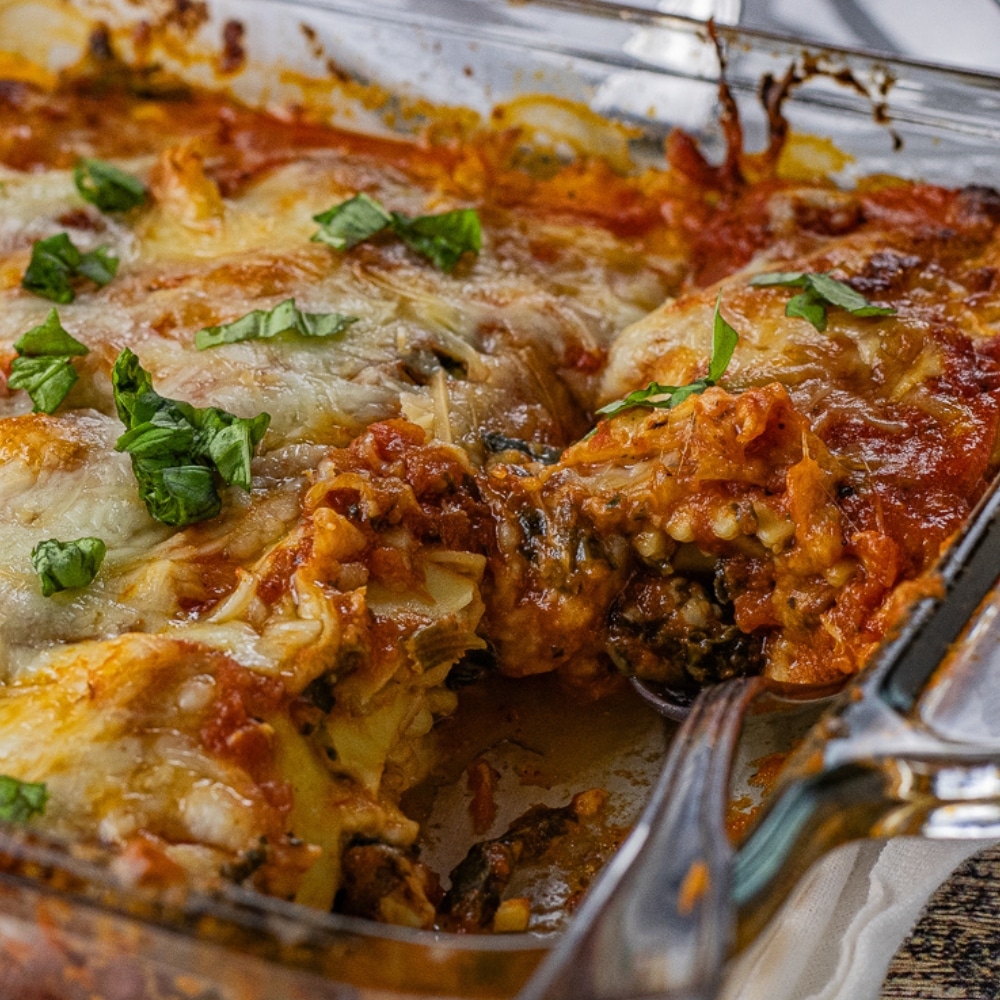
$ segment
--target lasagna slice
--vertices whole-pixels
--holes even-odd
[[[612,399],[651,382],[683,385],[701,372],[716,300],[741,337],[725,376],[726,401],[714,390],[669,414],[680,430],[684,458],[670,472],[690,479],[688,493],[662,511],[643,510],[665,536],[664,569],[694,543],[701,566],[702,592],[721,623],[736,625],[737,647],[754,635],[762,670],[779,681],[824,683],[857,671],[920,590],[935,586],[928,574],[948,538],[958,529],[996,470],[1000,344],[997,339],[997,225],[1000,221],[1000,195],[980,187],[954,191],[884,181],[850,197],[838,192],[829,204],[853,221],[848,232],[806,234],[808,253],[781,239],[732,276],[661,307],[618,337],[603,376],[602,399]],[[814,295],[820,312],[794,316],[810,275],[831,279],[870,307],[851,310]],[[664,651],[650,618],[639,610],[640,601],[626,612],[624,630],[641,649],[623,656],[641,672],[642,657]],[[778,389],[784,413],[775,418],[771,430],[798,434],[797,461],[756,431],[764,409],[750,401]],[[788,193],[769,194],[765,204],[772,220],[787,218]],[[663,421],[648,413],[630,420],[645,438]],[[599,430],[588,450],[622,431],[613,420]],[[767,484],[755,471],[759,455],[773,475],[788,463],[778,479]],[[733,663],[727,652],[711,674],[724,676]],[[645,668],[678,679],[676,668]],[[822,205],[821,192],[815,192],[810,205]],[[719,426],[701,430],[703,420]]]

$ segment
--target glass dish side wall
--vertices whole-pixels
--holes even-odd
[[[554,0],[512,6],[492,0],[291,2],[287,0],[218,0],[188,51],[215,53],[225,21],[238,18],[246,28],[247,68],[237,76],[216,76],[213,58],[174,60],[174,68],[193,80],[230,87],[249,102],[279,103],[308,95],[307,77],[329,77],[333,65],[353,80],[380,85],[396,96],[395,127],[416,132],[426,120],[414,111],[416,99],[471,108],[485,118],[496,104],[539,92],[578,102],[631,126],[629,151],[637,163],[662,164],[662,141],[673,126],[698,135],[710,156],[719,155],[717,58],[703,25],[611,3]],[[190,900],[168,909],[125,898],[101,865],[59,860],[58,850],[6,836],[0,843],[0,932],[6,972],[0,979],[0,1000],[22,1000],[52,976],[87,985],[86,995],[128,1000],[175,989],[205,1000],[309,997],[376,1000],[417,995],[508,996],[526,978],[545,944],[533,936],[458,941],[424,933],[371,929],[267,900]],[[830,51],[804,56],[796,42],[719,28],[729,54],[728,78],[739,99],[751,150],[764,146],[766,122],[755,96],[764,73],[782,77],[793,64],[819,73],[797,89],[786,108],[794,128],[828,137],[853,159],[844,170],[844,178],[881,171],[952,184],[998,180],[996,144],[1000,136],[1000,82],[989,77]],[[56,66],[70,63],[83,51],[92,18],[127,27],[137,14],[129,3],[43,3],[36,0],[0,0],[2,46]],[[356,103],[331,108],[331,116],[356,128],[387,129],[387,117]]]
[[[215,58],[173,59],[168,48],[154,52],[155,58],[192,80],[225,87],[254,104],[318,98],[324,93],[305,81],[329,79],[332,72],[385,89],[397,99],[384,110],[404,109],[392,118],[391,130],[416,132],[425,122],[413,102],[472,109],[485,118],[496,105],[532,93],[581,102],[604,116],[629,124],[637,132],[631,147],[641,161],[662,162],[660,142],[673,127],[683,127],[702,140],[709,155],[721,150],[717,97],[718,57],[702,22],[602,0],[532,0],[526,3],[474,0],[429,3],[410,0],[214,0],[209,18],[194,35],[176,34],[170,49],[218,53],[225,23],[234,20],[245,26],[246,67],[239,74],[217,74]],[[765,146],[766,120],[756,96],[766,74],[781,79],[791,68],[802,78],[786,108],[793,130],[825,137],[853,158],[844,178],[882,172],[954,185],[1000,176],[993,153],[1000,136],[1000,83],[992,76],[843,50],[803,46],[793,39],[719,25],[728,60],[726,76],[739,101],[749,151]],[[66,20],[63,6],[41,0],[0,1],[1,38],[33,59],[65,66],[77,56],[86,40],[85,22],[71,20],[49,34],[31,30],[41,18]],[[361,129],[386,130],[387,115],[332,89],[331,117]],[[135,23],[135,7],[122,0],[75,0],[75,10],[113,25]]]

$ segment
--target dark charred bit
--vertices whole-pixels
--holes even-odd
[[[516,451],[545,465],[557,464],[562,453],[562,449],[552,446],[536,442],[528,442],[520,439],[509,437],[498,432],[486,431],[481,436],[482,443],[489,453],[496,455],[509,451]]]
[[[707,27],[709,36],[716,50],[720,69],[718,93],[721,109],[719,121],[725,141],[726,149],[725,159],[718,171],[720,186],[725,189],[735,189],[744,185],[745,181],[742,173],[741,160],[744,149],[744,138],[739,109],[726,78],[727,59],[724,47],[715,25],[714,19],[709,19]]]
[[[332,674],[325,674],[315,679],[290,703],[289,710],[291,719],[299,732],[304,736],[316,736],[329,760],[336,760],[336,753],[332,746],[324,745],[323,722],[335,704],[334,690],[337,678]]]
[[[110,30],[106,24],[100,23],[93,28],[88,40],[88,51],[90,58],[97,62],[112,62],[117,59],[112,44]]]
[[[451,887],[445,894],[440,908],[441,926],[445,929],[461,932],[483,931],[489,928],[518,862],[537,860],[549,847],[556,838],[565,835],[578,820],[574,805],[558,808],[534,806],[513,822],[506,832],[500,837],[475,844],[450,874]]]
[[[437,348],[425,348],[412,351],[399,360],[400,374],[416,385],[427,386],[438,372],[443,369],[450,378],[463,381],[468,379],[468,364]]]
[[[895,76],[884,67],[876,86],[876,93],[874,94],[869,90],[865,89],[866,94],[872,102],[872,116],[874,121],[879,124],[885,126],[892,140],[893,151],[897,152],[903,148],[904,142],[901,136],[892,125],[892,117],[889,110],[888,99],[889,92],[896,81]]]
[[[159,65],[135,67],[121,59],[115,49],[110,28],[100,23],[91,33],[85,60],[64,76],[64,85],[78,93],[99,97],[109,92],[120,91],[141,99],[186,100],[191,98],[191,88],[177,77],[167,72]]]
[[[533,806],[515,820],[499,840],[518,845],[518,859],[522,861],[537,860],[549,847],[554,839],[567,833],[571,823],[578,821],[577,813],[573,803],[563,807]]]
[[[850,68],[830,66],[822,54],[803,51],[799,60],[791,65],[779,81],[770,73],[762,77],[759,94],[768,119],[770,142],[767,156],[773,168],[776,164],[788,133],[788,123],[783,113],[784,102],[796,87],[814,77],[825,77],[854,91],[871,102],[873,121],[887,128],[896,151],[903,147],[902,139],[892,126],[887,99],[889,91],[895,81],[892,75],[884,71],[880,73],[873,89],[868,87],[858,79]]]
[[[332,674],[324,674],[311,681],[302,692],[301,697],[325,714],[330,712],[336,703],[335,692],[337,677]]]
[[[441,907],[441,924],[447,930],[471,932],[488,929],[501,902],[503,893],[511,878],[517,858],[516,847],[501,840],[493,840],[474,844],[466,856],[450,874],[451,887],[445,894]]]
[[[173,0],[172,7],[162,16],[163,23],[172,26],[190,37],[209,19],[208,4],[201,0]]]
[[[449,377],[459,380],[468,380],[468,364],[462,360],[454,358],[444,350],[437,348],[432,348],[431,350],[439,365],[446,373]]]
[[[324,60],[327,72],[332,79],[348,84],[353,79],[350,73],[338,66],[334,59],[330,58],[327,54],[324,46],[315,29],[305,23],[300,23],[299,28],[302,34],[308,43],[312,54],[317,60]]]
[[[495,650],[488,645],[486,648],[470,650],[451,668],[445,681],[446,687],[454,691],[481,682],[487,677],[497,672],[498,662]]]
[[[237,884],[241,884],[251,877],[268,859],[270,852],[270,848],[266,837],[261,837],[258,844],[244,852],[233,862],[223,865],[220,871],[222,877]]]
[[[246,54],[243,42],[245,33],[245,29],[242,23],[236,20],[227,20],[223,27],[223,46],[219,61],[219,72],[226,75],[238,72],[245,64]]]
[[[428,929],[434,926],[436,915],[436,904],[440,898],[440,887],[436,877],[429,868],[418,860],[414,851],[406,850],[383,843],[357,842],[347,848],[342,857],[343,879],[333,907],[334,912],[370,919],[379,922]]]
[[[848,279],[846,283],[859,292],[866,295],[886,294],[906,281],[910,272],[924,264],[922,257],[911,254],[902,254],[892,250],[882,250],[875,253],[868,259],[862,272]]]
[[[610,609],[608,620],[606,650],[619,670],[642,679],[681,688],[694,684],[703,685],[736,676],[759,673],[763,665],[762,638],[742,632],[732,621],[732,608],[713,600],[702,584],[682,577],[634,580]]]
[[[759,93],[761,102],[767,116],[769,139],[767,159],[772,171],[776,170],[778,161],[788,137],[789,124],[783,110],[784,104],[796,86],[802,82],[804,78],[796,64],[792,64],[780,80],[768,73],[762,77]]]
[[[532,561],[541,554],[535,551],[544,547],[544,541],[549,534],[544,512],[532,507],[525,507],[515,513],[516,519],[522,533],[522,541],[518,547],[525,559]]]
[[[987,238],[994,227],[1000,224],[1000,192],[991,187],[983,185],[969,185],[960,190],[958,198],[959,221],[966,228],[985,228],[984,238]]]
[[[322,58],[325,54],[325,50],[315,29],[305,23],[299,23],[299,30],[309,45],[312,55],[317,59]]]

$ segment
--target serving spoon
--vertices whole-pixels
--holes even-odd
[[[753,939],[776,912],[806,868],[822,854],[851,839],[907,834],[949,839],[1000,835],[1000,716],[980,717],[978,695],[1000,678],[1000,601],[985,601],[1000,577],[1000,483],[997,479],[938,565],[943,595],[918,601],[899,633],[884,644],[869,665],[834,702],[789,763],[760,820],[737,851],[730,844],[725,825],[732,762],[747,710],[788,704],[763,678],[736,679],[708,688],[697,697],[675,739],[648,804],[635,829],[589,891],[566,932],[518,996],[518,1000],[708,1000],[718,994],[727,957]],[[673,718],[685,707],[646,688],[644,696]]]

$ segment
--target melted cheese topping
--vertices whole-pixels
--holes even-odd
[[[597,159],[531,170],[510,131],[439,146],[390,142],[255,113],[206,94],[172,105],[70,83],[51,93],[12,82],[0,95],[0,360],[8,374],[16,340],[52,308],[20,287],[34,241],[65,231],[84,252],[104,245],[121,260],[117,277],[102,289],[83,282],[59,318],[90,352],[73,363],[81,377],[54,415],[33,414],[27,393],[0,388],[0,773],[48,785],[50,806],[31,822],[56,836],[109,846],[124,878],[154,883],[236,881],[325,909],[336,902],[344,851],[363,838],[389,845],[399,881],[373,913],[424,926],[435,921],[431,887],[407,851],[419,831],[397,804],[430,767],[425,734],[456,705],[447,676],[467,655],[489,651],[509,675],[552,670],[598,694],[629,672],[682,684],[757,669],[788,682],[825,681],[855,671],[929,578],[936,554],[981,493],[995,464],[1000,387],[996,333],[999,198],[990,192],[874,184],[857,194],[766,177],[751,185],[709,168],[682,139],[670,143],[671,170],[624,177]],[[124,346],[136,352],[161,395],[246,416],[270,413],[248,493],[227,489],[219,517],[177,531],[151,520],[138,495],[129,457],[122,455],[109,372]],[[379,237],[342,254],[312,241],[314,215],[362,191],[412,216],[474,206],[484,224],[483,250],[444,275],[399,242]],[[669,411],[636,409],[590,428],[595,407],[654,381],[682,385],[703,375],[718,293],[741,341],[723,383]],[[897,315],[874,321],[831,308],[825,332],[784,314],[789,290],[749,286],[754,272],[830,271]],[[291,298],[303,311],[348,313],[358,320],[333,340],[286,337],[195,351],[194,333]],[[29,555],[41,540],[101,537],[108,557],[91,585],[43,598]],[[122,215],[103,215],[79,197],[70,169],[80,154],[110,158],[147,184],[149,204]]]
[[[7,145],[0,183],[0,356],[9,367],[17,337],[44,320],[52,304],[19,286],[35,241],[65,231],[83,252],[102,246],[121,260],[117,277],[103,289],[81,281],[74,302],[59,306],[60,322],[90,349],[73,363],[81,378],[54,415],[33,414],[26,392],[0,391],[0,773],[47,783],[52,804],[36,823],[59,837],[97,840],[119,851],[133,877],[148,880],[193,877],[203,886],[230,877],[328,909],[340,882],[340,853],[359,835],[406,848],[418,831],[395,804],[429,766],[420,740],[456,703],[445,676],[466,652],[479,649],[486,561],[471,532],[419,512],[434,496],[438,479],[467,484],[487,452],[484,434],[561,446],[584,430],[598,368],[615,333],[661,301],[679,271],[662,253],[647,264],[641,241],[590,223],[586,206],[569,211],[520,172],[509,170],[488,143],[461,149],[467,182],[455,184],[456,150],[404,146],[271,119],[202,95],[176,108],[112,93],[100,99],[100,128],[85,88],[49,94],[12,83],[0,103],[0,134],[19,128],[23,142]],[[115,413],[109,371],[125,346],[135,351],[161,395],[250,417],[266,411],[272,420],[253,464],[253,489],[226,491],[220,517],[177,531],[153,521],[139,499],[129,457],[114,450],[123,428]],[[411,216],[475,204],[484,223],[484,249],[450,276],[395,242],[379,239],[343,255],[311,240],[315,215],[361,190]],[[347,313],[358,320],[333,341],[286,337],[195,351],[194,333],[293,297],[301,311]],[[39,541],[88,536],[105,541],[107,557],[93,584],[43,598],[29,555]],[[105,156],[142,179],[150,195],[146,206],[123,215],[102,214],[80,198],[70,168],[78,154]],[[374,423],[403,415],[407,448],[430,448],[415,469],[388,470],[379,452],[334,453]],[[508,192],[490,199],[488,172]],[[46,121],[53,112],[62,116],[58,135]]]

